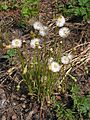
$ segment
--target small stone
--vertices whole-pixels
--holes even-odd
[[[1,120],[6,120],[6,117],[4,116],[3,115]]]
[[[23,106],[21,107],[26,108],[26,105],[24,104],[21,105]]]
[[[12,120],[17,120],[17,117],[15,113],[12,117]]]
[[[17,103],[13,102],[13,105],[16,106],[16,104]]]
[[[26,98],[23,94],[20,99],[20,100],[25,101],[25,97]]]
[[[26,120],[31,120],[32,118],[33,113],[34,115],[34,111],[30,111],[27,117],[26,116]]]
[[[5,108],[6,104],[7,104],[5,92],[3,89],[3,88],[0,84],[0,109],[1,109]]]

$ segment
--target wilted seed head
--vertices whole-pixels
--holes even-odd
[[[60,15],[56,22],[56,26],[60,27],[64,26],[65,22],[65,18],[61,15]]]
[[[40,40],[41,39],[35,38],[31,40],[30,44],[31,48],[40,47]]]
[[[11,44],[12,48],[18,48],[19,46],[19,49],[22,45],[22,40],[18,39],[14,39],[14,41],[13,39]]]
[[[70,32],[69,28],[65,27],[59,29],[59,34],[62,38],[66,38],[70,33]]]

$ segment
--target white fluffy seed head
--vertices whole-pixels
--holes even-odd
[[[40,30],[39,33],[41,36],[45,36],[46,34],[44,30]]]
[[[60,27],[64,26],[65,22],[65,18],[61,15],[60,16],[57,20],[56,22],[56,26]]]
[[[48,33],[48,27],[44,26],[39,30],[39,34],[42,36],[46,36]]]
[[[70,32],[69,28],[65,27],[59,29],[59,34],[62,38],[66,38],[70,33]]]
[[[12,40],[11,44],[12,48],[20,48],[22,45],[22,40],[20,39],[16,39]]]
[[[35,48],[36,46],[39,47],[40,46],[39,42],[40,44],[40,39],[36,38],[35,38],[31,40],[30,44],[31,48]]]
[[[61,67],[57,62],[53,61],[49,64],[49,70],[51,70],[53,72],[59,72]]]
[[[61,62],[64,64],[69,64],[70,60],[68,56],[62,56],[61,58]]]
[[[43,25],[41,22],[37,21],[33,24],[34,29],[39,30],[39,34],[42,36],[46,36],[48,33],[48,27]]]
[[[34,29],[39,30],[41,30],[43,26],[41,22],[37,21],[33,24]]]

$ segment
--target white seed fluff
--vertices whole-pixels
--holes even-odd
[[[41,39],[35,38],[31,40],[30,44],[31,48],[35,48],[36,46],[39,47],[40,45],[39,46],[40,40]]]
[[[57,20],[56,22],[56,26],[60,27],[64,26],[65,22],[65,18],[61,15],[60,16]]]
[[[53,72],[59,72],[61,67],[57,62],[53,61],[52,61],[49,66],[49,70],[51,70]]]
[[[33,24],[34,29],[39,30],[41,30],[43,26],[41,22],[37,21]]]
[[[42,36],[46,36],[48,33],[48,27],[44,26],[39,30],[39,34]]]
[[[61,62],[64,64],[69,64],[70,60],[68,56],[62,56],[61,58]]]
[[[12,48],[20,48],[22,45],[22,40],[20,39],[16,39],[12,40],[11,44]]]
[[[59,34],[62,38],[66,38],[70,33],[70,32],[69,28],[65,27],[59,29]]]

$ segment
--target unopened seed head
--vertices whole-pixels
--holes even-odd
[[[50,63],[54,61],[54,60],[55,59],[51,57],[51,58],[48,59],[48,64],[52,64]]]

